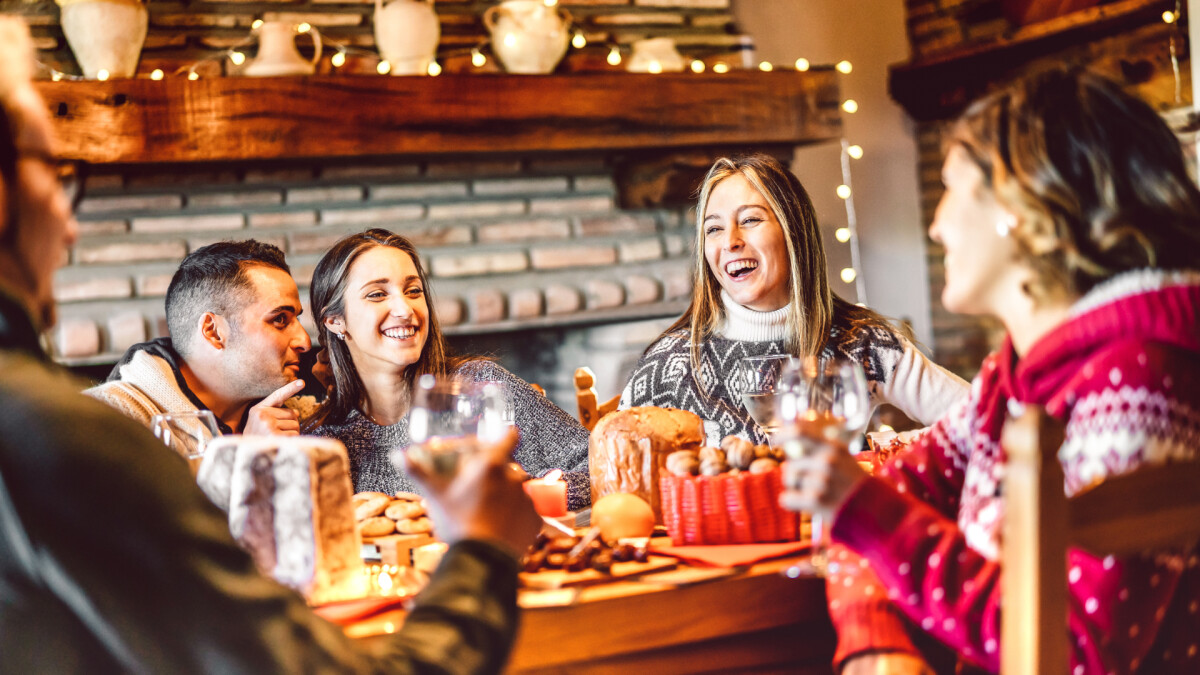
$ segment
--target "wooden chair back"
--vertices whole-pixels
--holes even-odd
[[[1003,553],[1001,674],[1010,675],[1034,673],[1065,674],[1069,670],[1067,546],[1076,546],[1097,555],[1124,555],[1150,550],[1190,546],[1200,540],[1200,460],[1192,459],[1142,468],[1130,474],[1110,478],[1068,499],[1064,493],[1064,478],[1057,454],[1064,438],[1063,424],[1035,406],[1027,406],[1022,415],[1008,418],[1001,440],[1008,457],[1004,481],[1005,515]]]
[[[619,395],[603,402],[598,401],[594,386],[595,382],[595,374],[587,367],[581,367],[576,369],[574,377],[579,418],[582,425],[590,431],[594,428],[599,419],[616,409],[619,403]]]

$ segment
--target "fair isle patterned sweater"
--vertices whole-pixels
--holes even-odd
[[[677,408],[694,412],[704,421],[707,444],[717,446],[726,435],[737,435],[758,444],[768,442],[745,408],[734,375],[737,362],[744,357],[783,354],[786,331],[786,308],[770,312],[759,312],[740,306],[722,291],[726,319],[719,332],[701,345],[699,373],[692,370],[689,334],[684,330],[664,336],[650,346],[640,359],[622,395],[619,407],[649,406]],[[968,393],[967,382],[927,359],[911,342],[886,329],[872,328],[852,331],[843,318],[836,317],[822,357],[861,362],[866,375],[873,405],[890,403],[921,424],[932,424]]]
[[[1137,271],[1120,275],[1090,292],[1072,308],[1071,318],[1039,340],[1019,362],[1008,341],[985,361],[968,397],[919,441],[853,492],[834,520],[833,538],[844,547],[834,552],[827,583],[831,614],[839,634],[837,661],[869,651],[916,651],[905,630],[917,626],[953,649],[963,660],[994,672],[999,669],[999,540],[1004,514],[1004,498],[999,493],[1006,461],[998,442],[1008,406],[1021,403],[1038,404],[1067,424],[1060,454],[1068,496],[1103,477],[1128,473],[1141,465],[1194,456],[1200,446],[1200,272]],[[1072,673],[1200,673],[1200,560],[1195,549],[1180,555],[1150,555],[1101,559],[1074,548],[1068,552]]]

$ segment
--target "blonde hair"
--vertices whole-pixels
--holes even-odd
[[[782,229],[788,257],[789,277],[789,295],[785,351],[801,356],[820,355],[827,345],[836,317],[846,317],[853,326],[872,325],[894,330],[883,317],[867,309],[854,306],[838,297],[828,283],[826,257],[813,204],[801,182],[777,160],[769,155],[758,154],[742,157],[717,159],[701,183],[696,211],[696,253],[693,266],[693,298],[683,315],[664,332],[663,336],[687,329],[690,340],[690,359],[694,370],[699,371],[700,345],[715,333],[725,319],[720,286],[707,261],[704,250],[704,217],[712,190],[722,181],[733,176],[742,176],[762,195]]]

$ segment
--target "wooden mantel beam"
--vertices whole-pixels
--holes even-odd
[[[427,77],[326,76],[277,78],[239,78],[41,82],[37,83],[50,108],[66,157],[97,163],[126,164],[384,156],[669,148],[723,145],[803,144],[838,138],[841,134],[837,77],[832,68],[807,71],[640,75],[624,73],[550,76],[474,75]]]

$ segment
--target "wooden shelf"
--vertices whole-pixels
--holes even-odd
[[[622,150],[776,144],[799,145],[841,137],[837,75],[831,68],[802,71],[646,75],[618,73],[530,76],[508,75],[469,75],[426,77],[342,76],[91,81],[37,83],[53,114],[65,157],[97,163],[137,164],[414,155],[480,154],[591,150]]]
[[[915,120],[928,121],[954,117],[968,103],[986,90],[988,84],[1002,79],[1035,59],[1087,42],[1111,36],[1162,21],[1162,13],[1175,8],[1174,0],[1120,0],[1024,27],[1003,38],[983,43],[976,43],[902,64],[893,65],[889,70],[889,93]]]

